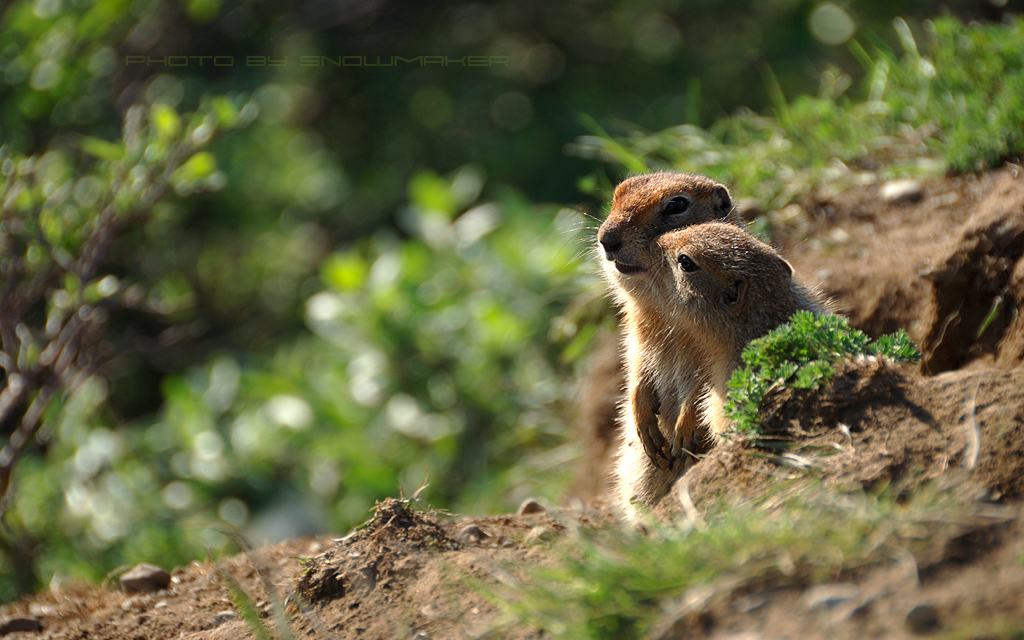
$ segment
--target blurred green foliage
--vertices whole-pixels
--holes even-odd
[[[46,464],[23,465],[10,521],[28,536],[48,541],[39,566],[41,573],[84,572],[137,558],[188,559],[211,549],[230,548],[231,539],[220,531],[252,524],[253,535],[280,535],[277,522],[249,522],[254,506],[291,523],[284,533],[346,528],[365,519],[375,499],[430,481],[429,497],[449,506],[474,510],[509,506],[531,494],[555,499],[573,449],[565,443],[565,417],[575,372],[561,352],[580,331],[559,314],[593,277],[581,268],[579,212],[534,206],[509,188],[497,201],[478,201],[483,184],[479,170],[469,165],[446,178],[424,170],[410,182],[410,202],[399,217],[408,239],[385,230],[322,262],[324,289],[307,300],[305,317],[313,333],[263,355],[219,353],[204,367],[163,383],[165,405],[159,416],[122,429],[106,406],[110,385],[97,375],[81,384],[56,414]],[[62,526],[52,528],[55,512]]]
[[[109,476],[102,496],[95,503],[82,497],[82,482],[91,479],[105,463],[120,454],[122,435],[102,422],[90,422],[83,431],[75,426],[102,406],[105,381],[91,375],[94,367],[108,358],[112,346],[100,336],[114,307],[153,307],[170,314],[184,293],[164,287],[145,300],[104,267],[103,259],[117,237],[162,217],[164,199],[170,190],[194,192],[219,188],[224,183],[213,156],[202,148],[215,133],[243,126],[254,115],[251,106],[219,97],[205,100],[197,112],[183,117],[167,106],[132,107],[126,115],[123,134],[117,142],[76,135],[65,148],[55,148],[37,156],[25,156],[6,146],[0,147],[0,202],[4,203],[0,220],[0,362],[4,384],[0,392],[0,422],[9,428],[0,460],[0,492],[7,535],[0,541],[13,581],[5,581],[6,596],[31,587],[38,574],[31,548],[41,539],[59,543],[45,555],[67,559],[76,549],[65,537],[77,528],[55,529],[53,519],[74,521],[77,516],[91,515],[100,525],[101,536],[125,535],[111,513],[129,504],[120,500],[136,470],[143,474],[136,486],[142,491],[154,489],[145,460],[133,460],[125,475]],[[50,446],[46,464],[31,455],[20,468],[15,466],[31,441]],[[12,470],[17,471],[12,490],[8,482]]]
[[[855,41],[849,46],[864,69],[863,89],[852,97],[853,77],[833,67],[822,72],[817,95],[800,95],[788,101],[776,78],[769,76],[774,115],[760,115],[746,109],[719,120],[706,130],[686,123],[653,134],[634,128],[619,137],[609,136],[595,121],[588,123],[594,135],[580,137],[571,150],[581,156],[618,164],[632,172],[667,167],[708,174],[733,186],[738,193],[758,199],[769,210],[779,209],[804,194],[823,189],[838,189],[865,180],[904,175],[934,175],[948,170],[965,171],[993,166],[1021,152],[1024,123],[1024,56],[1019,55],[1024,38],[1024,20],[1017,18],[1002,26],[966,25],[950,17],[925,22],[927,49],[922,53],[907,22],[898,18],[894,22],[902,53],[880,42],[869,51]]]
[[[918,58],[918,64],[933,74],[933,79],[915,93],[913,101],[907,96],[905,109],[922,111],[942,133],[937,145],[951,168],[962,172],[996,166],[1003,159],[1019,154],[1024,143],[1024,57],[1021,52],[1024,41],[1024,19],[1017,18],[1004,28],[994,29],[978,25],[963,26],[950,19],[931,22],[935,45],[931,48],[932,60]],[[900,31],[905,42],[909,39],[907,33]]]
[[[82,282],[51,283],[45,309],[34,309],[36,328],[76,299],[101,308],[92,369],[48,409],[40,439],[20,464],[0,540],[0,600],[61,574],[100,577],[117,564],[144,560],[170,565],[231,546],[223,528],[272,537],[328,528],[339,531],[364,520],[373,500],[431,482],[424,496],[439,506],[476,511],[506,508],[528,494],[557,498],[575,450],[566,427],[573,380],[593,328],[582,324],[575,299],[597,283],[585,259],[589,223],[581,213],[541,202],[576,202],[583,183],[587,210],[603,206],[608,176],[590,160],[563,153],[563,145],[585,132],[581,113],[601,127],[625,120],[648,130],[689,123],[659,134],[580,140],[573,147],[632,169],[657,163],[697,168],[735,182],[739,193],[781,203],[789,171],[892,159],[942,166],[934,152],[902,151],[904,111],[873,112],[902,95],[890,88],[866,103],[842,101],[860,53],[829,43],[846,27],[819,20],[821,4],[788,1],[551,3],[538,0],[438,6],[412,2],[296,3],[145,0],[37,0],[16,2],[4,13],[0,35],[0,139],[9,158],[39,180],[40,198],[60,203],[31,218],[50,244],[18,249],[55,259],[75,250],[104,199],[139,166],[169,185],[113,243],[98,271]],[[300,57],[487,55],[509,58],[492,66],[302,66]],[[838,10],[865,33],[886,30],[893,14],[931,16],[938,4],[877,0]],[[981,53],[1002,46],[1000,69],[964,71],[967,83],[1014,71],[1008,27],[964,28],[948,21],[949,38],[969,37]],[[869,89],[906,69],[907,96],[920,77],[905,39],[900,58],[880,40],[867,71]],[[1011,93],[987,122],[1013,153]],[[140,161],[122,126],[146,115]],[[779,117],[723,116],[742,105],[760,110],[773,103]],[[947,90],[960,106],[970,92],[961,79]],[[963,166],[1000,148],[972,145]],[[199,152],[171,159],[168,149],[186,141]],[[965,4],[980,17],[999,17],[998,8]],[[218,66],[200,56],[232,56],[232,66]],[[945,77],[941,55],[928,53],[939,77]],[[813,92],[821,77],[820,98],[778,99]],[[167,66],[167,56],[188,56],[185,66]],[[945,137],[951,154],[968,143]]]

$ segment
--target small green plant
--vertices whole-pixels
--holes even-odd
[[[760,424],[759,410],[766,393],[780,385],[796,389],[816,389],[835,374],[834,364],[842,360],[860,355],[873,355],[897,362],[918,362],[921,353],[905,331],[881,337],[872,343],[866,334],[850,327],[847,318],[834,315],[817,315],[803,310],[795,314],[789,323],[750,343],[743,353],[744,366],[734,372],[729,384],[730,390],[725,410],[740,432],[756,431]]]

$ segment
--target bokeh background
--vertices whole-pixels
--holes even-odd
[[[118,142],[130,113],[144,114],[156,133],[139,157],[161,163],[161,140],[185,134],[206,148],[109,248],[92,292],[104,315],[101,330],[90,336],[93,366],[48,408],[43,428],[19,462],[0,530],[0,600],[64,577],[99,578],[121,564],[148,561],[169,566],[236,549],[236,533],[256,542],[321,531],[343,532],[367,519],[375,500],[418,490],[429,504],[462,513],[499,512],[532,495],[559,502],[581,452],[572,429],[574,392],[598,325],[611,321],[588,249],[613,183],[638,167],[596,151],[592,140],[639,136],[684,124],[707,128],[735,113],[772,113],[780,99],[831,91],[868,92],[860,49],[898,47],[897,16],[923,41],[923,20],[947,14],[967,20],[1001,21],[1013,7],[999,1],[639,0],[501,0],[485,3],[329,0],[295,2],[196,0],[36,0],[10,3],[0,23],[0,136],[4,157],[24,157],[40,198],[58,198],[54,226],[88,215],[105,186],[102,141]],[[42,317],[61,308],[69,290],[52,282]],[[215,119],[181,117],[205,108]]]

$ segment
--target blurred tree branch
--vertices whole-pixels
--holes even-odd
[[[169,187],[188,193],[202,189],[215,169],[211,154],[197,150],[208,142],[214,129],[245,124],[234,104],[221,98],[206,101],[183,128],[181,117],[166,105],[156,105],[149,113],[149,125],[144,125],[143,107],[132,107],[126,115],[122,139],[118,144],[87,137],[79,140],[80,150],[98,159],[91,163],[80,154],[79,165],[91,164],[88,171],[66,167],[66,151],[52,150],[39,157],[16,157],[8,149],[0,149],[0,282],[0,367],[3,371],[0,392],[0,431],[9,435],[0,453],[0,518],[6,510],[14,470],[29,444],[39,438],[45,412],[56,396],[68,397],[100,363],[96,347],[102,340],[101,328],[107,315],[103,307],[109,294],[97,287],[110,246],[129,229],[143,223],[151,206],[166,196]],[[83,185],[103,185],[103,193],[92,204],[78,193]]]

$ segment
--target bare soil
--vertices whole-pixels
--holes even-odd
[[[1024,303],[1024,179],[1013,167],[977,176],[949,178],[926,183],[917,201],[891,204],[874,184],[829,197],[809,198],[774,225],[776,243],[808,284],[818,284],[854,325],[875,337],[904,327],[921,346],[925,358],[918,368],[868,360],[846,365],[828,387],[816,392],[782,392],[772,397],[765,420],[765,435],[756,441],[734,440],[710,453],[679,482],[663,508],[695,518],[712,503],[744,501],[802,491],[810,482],[843,491],[891,491],[908,497],[925,486],[945,488],[975,506],[970,522],[936,523],[929,546],[811,585],[797,576],[717,591],[715,597],[693,599],[651,630],[650,638],[1021,638],[1024,630],[1024,320],[1017,315]],[[222,560],[175,569],[168,589],[128,596],[109,585],[70,584],[0,608],[0,616],[27,615],[41,622],[42,631],[13,633],[12,637],[128,640],[138,638],[238,639],[255,637],[261,623],[274,634],[287,626],[295,638],[543,638],[546,630],[512,625],[481,585],[509,582],[508,566],[521,576],[557,561],[557,540],[570,538],[579,527],[618,527],[610,510],[599,501],[532,513],[456,519],[390,499],[380,505],[372,522],[344,539],[296,540]],[[603,455],[613,441],[606,403],[620,384],[612,346],[595,357],[595,375],[586,385],[583,399],[601,397],[582,418],[589,452],[575,494],[596,493],[604,480]],[[244,620],[247,605],[258,623]],[[231,583],[248,596],[232,596]]]

